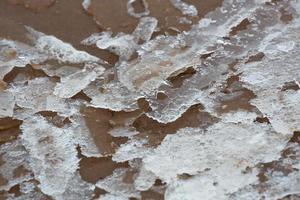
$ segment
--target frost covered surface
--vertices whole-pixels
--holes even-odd
[[[25,42],[7,38],[0,38],[0,180],[1,198],[10,199],[105,199],[110,200],[141,199],[194,200],[220,200],[243,199],[248,200],[265,199],[269,200],[291,198],[300,194],[300,56],[300,4],[298,0],[265,1],[251,0],[226,0],[199,20],[201,7],[179,0],[170,0],[169,4],[181,15],[174,19],[186,24],[193,24],[191,29],[171,35],[162,33],[161,17],[153,14],[152,2],[144,0],[127,0],[124,5],[125,13],[136,22],[130,31],[118,32],[107,27],[101,32],[87,34],[78,40],[80,44],[69,43],[49,33],[45,33],[28,26],[24,28]],[[92,1],[84,0],[81,5],[87,12],[92,8]],[[106,57],[117,57],[117,61],[113,62]]]

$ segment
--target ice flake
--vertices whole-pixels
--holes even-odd
[[[79,92],[83,89],[90,83],[96,79],[98,77],[103,74],[104,70],[105,69],[101,66],[97,65],[89,65],[89,64],[85,66],[85,68],[80,71],[74,73],[70,75],[63,77],[62,76],[61,82],[56,85],[54,92],[55,95],[62,98],[69,98],[73,96]]]
[[[0,91],[0,118],[5,117],[11,117],[13,116],[13,112],[15,104],[15,101],[14,96],[11,92],[7,91]]]
[[[198,14],[198,12],[195,6],[194,5],[190,5],[186,3],[182,0],[170,0],[170,1],[173,5],[175,7],[179,10],[185,15],[192,16],[197,16]]]
[[[32,116],[31,118],[24,121],[21,127],[22,131],[22,142],[29,153],[30,159],[30,165],[34,173],[35,177],[40,183],[40,187],[42,192],[48,195],[53,196],[61,195],[66,191],[67,185],[74,175],[78,167],[77,151],[71,137],[71,132],[64,129],[58,128],[50,124],[41,116]]]

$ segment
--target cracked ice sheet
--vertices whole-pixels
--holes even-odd
[[[300,60],[299,58],[300,48],[299,44],[300,40],[299,34],[300,28],[300,21],[297,19],[287,27],[284,29],[281,27],[274,31],[270,41],[268,37],[261,47],[266,56],[261,62],[240,66],[239,72],[242,72],[241,79],[245,84],[244,85],[255,93],[258,96],[250,102],[257,107],[262,113],[268,117],[272,125],[276,131],[288,134],[300,130],[300,107],[299,109],[300,90],[291,90],[281,91],[286,82],[294,81],[299,83],[300,79],[300,65],[299,67]],[[291,46],[290,42],[286,43],[286,41],[290,41],[294,42]]]
[[[187,199],[197,199],[204,197],[203,199],[230,199],[227,195],[234,192],[243,187],[256,181],[256,172],[242,174],[245,169],[255,167],[256,164],[263,162],[268,162],[279,158],[280,152],[284,147],[289,138],[289,136],[275,132],[270,125],[255,123],[254,119],[248,120],[254,115],[251,113],[244,112],[238,113],[235,117],[229,116],[225,117],[225,121],[221,121],[211,126],[205,130],[197,128],[187,128],[181,129],[174,135],[167,135],[160,146],[144,158],[143,162],[146,169],[152,172],[168,184],[166,199],[182,199],[184,196]],[[182,180],[178,179],[178,175],[185,173],[195,176],[187,180]]]
[[[162,123],[166,123],[174,121],[179,117],[192,105],[199,103],[203,104],[207,111],[215,113],[214,106],[215,108],[217,102],[216,95],[219,94],[218,88],[228,77],[228,64],[233,63],[236,59],[244,60],[246,55],[250,52],[257,50],[259,45],[264,37],[268,37],[269,32],[265,31],[268,27],[273,27],[276,23],[280,23],[279,15],[280,17],[279,9],[275,7],[262,6],[248,14],[248,17],[252,23],[247,30],[240,33],[229,41],[225,41],[219,46],[215,41],[211,41],[211,45],[217,46],[210,58],[204,61],[199,61],[196,74],[184,82],[180,88],[174,88],[171,86],[164,86],[160,88],[168,98],[161,102],[157,101],[155,97],[148,97],[149,103],[153,111],[147,113],[148,116]],[[203,34],[207,36],[210,34],[214,34],[214,28],[212,33],[211,27]],[[217,13],[211,13],[212,16],[217,15]],[[256,34],[256,38],[252,36]],[[214,85],[210,83],[215,82]]]

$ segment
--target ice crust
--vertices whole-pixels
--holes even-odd
[[[224,0],[222,5],[206,15],[188,31],[173,35],[157,35],[159,20],[151,16],[147,1],[143,0],[144,11],[138,14],[133,7],[134,0],[128,0],[127,12],[139,21],[132,33],[114,33],[108,29],[100,33],[95,33],[82,40],[81,45],[92,45],[120,56],[118,62],[112,66],[96,56],[80,50],[54,36],[26,27],[30,42],[26,43],[0,38],[0,80],[6,84],[0,91],[0,118],[6,120],[17,119],[21,121],[20,133],[16,138],[0,144],[0,178],[4,180],[0,188],[6,199],[44,199],[49,196],[53,199],[90,199],[123,200],[132,198],[143,199],[146,192],[163,193],[166,200],[216,200],[252,200],[261,199],[272,200],[300,194],[300,135],[300,61],[299,57],[300,49],[300,4],[298,0],[267,1],[249,0]],[[111,172],[93,183],[81,174],[80,163],[89,159],[102,163],[102,159],[114,166]],[[196,126],[192,122],[184,127],[179,124],[192,106],[203,106],[196,112],[204,112],[216,120],[202,127],[206,120],[201,118]],[[82,110],[88,106],[105,114],[100,120],[95,119],[95,123],[108,123],[95,132],[91,132]],[[197,7],[180,0],[170,0],[171,4],[183,13],[182,22],[187,23],[189,19],[198,15]],[[226,111],[224,101],[242,102],[243,89],[253,94],[248,103],[250,108],[242,108]],[[113,149],[108,155],[100,150],[97,145],[108,141]],[[31,77],[26,74],[29,66],[34,70],[39,70],[46,74]],[[233,32],[246,18],[249,23],[245,29]],[[283,11],[289,13],[292,19],[286,23],[282,19]],[[8,81],[6,77],[18,67],[19,73]],[[21,188],[19,197],[9,191],[14,187]],[[0,131],[9,132],[11,127],[0,124]],[[91,2],[84,0],[82,6],[88,11]],[[250,61],[253,55],[263,54],[261,59]],[[236,83],[230,84],[231,77],[239,77]],[[176,84],[171,81],[183,78],[182,84]],[[224,90],[230,85],[241,90]],[[97,188],[106,191],[96,197]],[[186,79],[185,74],[192,69],[193,73]],[[96,134],[101,134],[100,141],[96,141]],[[140,119],[148,120],[143,124]]]

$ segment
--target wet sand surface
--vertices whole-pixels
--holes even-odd
[[[105,61],[104,68],[111,69],[119,60],[119,56],[109,51],[90,46],[83,45],[81,41],[94,33],[111,30],[114,36],[121,32],[131,34],[139,23],[139,19],[129,15],[127,11],[127,0],[91,0],[90,6],[85,10],[82,5],[82,0],[0,0],[0,37],[30,44],[25,26],[29,26],[45,34],[54,36],[65,42],[72,44],[76,49],[85,51]],[[118,148],[132,140],[147,140],[145,147],[154,148],[158,147],[167,135],[174,134],[180,129],[190,127],[206,128],[220,120],[206,112],[201,104],[197,104],[190,107],[175,121],[168,123],[161,123],[145,114],[152,111],[147,100],[141,98],[138,102],[139,108],[134,111],[114,111],[107,109],[88,106],[82,106],[79,114],[83,119],[94,143],[101,153],[103,157],[83,156],[81,146],[77,147],[77,156],[80,160],[78,172],[83,180],[89,183],[95,184],[100,180],[112,175],[115,169],[127,169],[123,183],[134,185],[134,180],[141,171],[128,161],[116,162],[111,158]],[[177,9],[167,0],[148,0],[149,11],[158,21],[158,28],[151,37],[154,38],[163,35],[175,35],[188,30],[209,12],[214,10],[222,5],[223,0],[185,0],[185,2],[195,6],[199,13],[195,16],[185,16]],[[257,97],[254,92],[244,87],[238,75],[229,77],[221,88],[222,97],[220,97],[216,110],[219,115],[241,110],[255,112],[262,116],[256,119],[258,122],[268,124],[270,123],[267,117],[263,116],[250,102]],[[22,121],[10,117],[0,118],[0,145],[16,140],[22,134],[20,128]],[[40,77],[50,77],[36,66],[28,65],[23,68],[16,68],[6,75],[0,83],[0,91],[5,89],[15,78],[21,75],[30,80]],[[164,193],[166,189],[166,184],[157,178],[154,185],[148,189],[141,192],[141,200],[157,200],[164,199]],[[191,67],[176,76],[170,76],[168,80],[174,88],[180,88],[184,82],[195,75],[196,71]],[[38,112],[56,127],[62,127],[72,123],[72,119],[60,117],[56,112]],[[281,166],[281,160],[263,164],[259,176],[260,182],[264,182],[269,168],[276,168],[288,174],[290,170]],[[139,133],[130,137],[112,136],[111,131],[128,126]],[[248,27],[251,23],[247,18],[238,25],[232,28],[228,38],[233,37]],[[0,199],[6,199],[7,194],[13,194],[17,197],[23,195],[17,183],[8,192],[2,191],[0,195]],[[71,98],[91,103],[92,100],[82,91]],[[265,54],[261,52],[249,57],[246,63],[261,61]],[[17,168],[15,177],[21,177],[33,173],[23,168]],[[96,186],[93,200],[109,192]],[[290,81],[282,90],[299,90],[298,85]],[[287,23],[292,20],[291,14],[283,12],[282,19]],[[146,8],[138,0],[134,6],[136,10],[142,11]],[[163,92],[157,94],[157,98],[162,102],[167,98]],[[182,180],[189,179],[192,175],[182,173],[178,175]],[[7,185],[7,180],[0,175],[0,186]],[[299,132],[295,132],[292,143],[300,143],[297,137]],[[202,55],[201,60],[209,59],[213,52]],[[189,23],[180,23],[179,19],[185,17],[191,22]],[[53,199],[49,196],[42,195],[41,199]],[[40,184],[35,178],[30,179],[35,184]],[[294,152],[283,152],[282,154],[292,155]],[[231,98],[232,93],[239,94]],[[135,162],[139,163],[141,159],[137,158]],[[57,81],[59,77],[50,78]],[[288,199],[291,197],[284,197],[281,199]],[[73,67],[84,67],[73,65]],[[231,67],[234,70],[234,63]],[[129,199],[138,199],[134,197]]]

